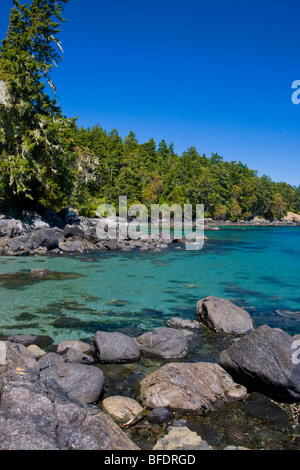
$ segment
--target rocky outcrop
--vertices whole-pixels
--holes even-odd
[[[140,357],[140,352],[139,347],[136,341],[132,338],[127,336],[122,333],[111,333],[99,331],[96,334],[94,338],[94,342],[96,350],[96,354],[98,359],[100,363],[128,363],[135,362],[139,361]]]
[[[263,393],[274,399],[279,401],[296,402],[300,402],[300,365],[294,364],[293,357],[294,350],[293,348],[294,338],[289,335],[282,330],[263,325],[253,332],[231,345],[227,350],[223,351],[218,362],[237,382],[242,384],[251,390]]]
[[[0,254],[4,255],[19,256],[37,255],[41,256],[76,253],[81,253],[95,251],[102,251],[106,250],[111,251],[119,250],[124,251],[130,251],[134,250],[159,252],[166,249],[174,243],[177,244],[180,242],[173,237],[167,240],[160,239],[154,240],[150,238],[141,240],[131,239],[128,235],[126,239],[110,239],[100,234],[104,238],[99,238],[97,227],[100,221],[98,218],[94,219],[80,216],[73,212],[66,209],[57,213],[52,210],[44,211],[42,216],[33,211],[21,211],[12,216],[0,215]],[[120,221],[117,218],[116,227],[116,235],[118,235]],[[187,242],[184,238],[180,241],[181,245]]]
[[[199,301],[197,305],[197,314],[199,321],[215,332],[219,332],[231,334],[242,335],[249,333],[253,330],[253,323],[251,317],[247,312],[226,299],[211,296]]]
[[[0,450],[132,450],[140,450],[120,429],[111,419],[95,407],[89,409],[83,404],[76,400],[67,396],[55,381],[45,377],[39,379],[37,373],[16,371],[1,379],[0,394]]]
[[[141,352],[149,356],[160,357],[164,359],[183,359],[187,357],[189,349],[187,339],[185,335],[182,331],[169,328],[160,327],[155,329],[151,332],[147,332],[136,339]]]
[[[206,363],[170,363],[151,374],[141,381],[140,387],[140,397],[141,403],[150,408],[161,406],[165,407],[171,410],[190,413],[201,413],[214,409],[223,403],[229,400],[240,400],[244,398],[247,392],[245,388],[235,383],[226,371],[216,364]]]

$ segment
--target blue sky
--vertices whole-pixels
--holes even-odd
[[[300,105],[293,105],[291,98],[293,81],[300,80],[300,4],[299,0],[105,0],[70,0],[65,9],[66,22],[60,37],[65,52],[64,60],[53,74],[63,112],[69,117],[79,116],[78,124],[88,127],[98,124],[108,131],[116,127],[123,138],[133,129],[140,143],[153,137],[157,143],[164,138],[169,144],[174,140],[175,151],[180,154],[190,146],[195,146],[200,153],[217,152],[227,160],[241,161],[261,174],[267,174],[275,181],[284,181],[298,186],[300,182]],[[1,1],[0,36],[5,37],[12,0]]]

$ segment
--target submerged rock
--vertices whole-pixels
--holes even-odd
[[[136,338],[136,340],[142,353],[156,357],[160,357],[164,359],[183,359],[187,356],[189,351],[187,339],[184,333],[181,331],[169,328],[162,327],[154,329],[152,332],[148,332]]]
[[[136,362],[140,360],[140,352],[139,347],[136,341],[132,338],[127,336],[122,333],[111,333],[99,331],[96,334],[94,338],[94,342],[98,359],[102,363],[125,363]]]
[[[231,302],[225,299],[211,296],[199,301],[197,305],[197,314],[199,321],[215,332],[219,332],[231,334],[243,335],[249,333],[253,330],[253,322],[248,312],[235,305]]]
[[[234,343],[226,350],[222,352],[218,363],[238,382],[244,385],[251,390],[263,393],[278,401],[296,402],[300,401],[300,369],[299,365],[293,363],[293,348],[294,338],[279,329],[263,325],[253,332]]]
[[[246,396],[247,390],[243,387],[235,383],[226,371],[216,364],[208,363],[170,363],[151,374],[141,381],[140,397],[141,403],[150,408],[154,408],[162,406],[174,411],[202,413],[206,411],[213,410],[223,403],[229,400],[241,400]]]
[[[81,341],[78,341],[74,340],[76,341],[64,341],[59,344],[57,348],[57,353],[60,353],[69,348],[75,349],[80,352],[85,354],[89,354],[91,351],[91,346],[88,344]]]
[[[171,328],[178,329],[200,329],[200,323],[197,321],[181,319],[182,318],[173,317],[175,318],[172,318],[167,321],[167,325]]]
[[[202,441],[202,438],[194,432],[190,431],[187,427],[169,427],[167,435],[159,439],[153,449],[156,451],[161,450],[165,451],[200,450],[212,450],[205,441]]]
[[[21,344],[27,347],[31,345],[36,345],[42,347],[46,347],[51,345],[53,341],[52,340],[49,336],[37,335],[12,335],[7,338],[7,341]]]

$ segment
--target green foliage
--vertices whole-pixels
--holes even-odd
[[[57,37],[59,25],[62,21],[63,4],[69,0],[33,0],[30,6],[20,4],[18,0],[14,0],[14,6],[11,11],[7,37],[2,43],[0,54],[0,79],[6,84],[8,97],[6,106],[0,106],[0,140],[1,146],[0,179],[5,188],[5,199],[1,201],[6,205],[13,203],[23,204],[26,199],[58,208],[66,204],[71,191],[74,177],[73,164],[75,155],[72,148],[66,141],[68,127],[73,125],[72,121],[63,117],[55,98],[51,99],[46,92],[46,81],[55,93],[55,87],[49,75],[53,66],[61,61],[61,47]]]
[[[190,147],[180,156],[174,152],[174,145],[163,140],[157,145],[153,139],[140,144],[132,130],[123,140],[116,129],[107,132],[97,125],[90,129],[78,128],[76,120],[64,118],[56,100],[56,90],[50,76],[53,66],[61,62],[62,50],[58,38],[62,21],[63,5],[69,0],[32,0],[30,4],[22,5],[18,0],[14,0],[7,35],[0,50],[0,80],[5,82],[8,93],[6,106],[0,105],[0,201],[6,206],[33,204],[41,204],[55,208],[70,206],[77,209],[83,215],[94,216],[94,211],[102,202],[111,202],[117,206],[119,196],[127,196],[129,204],[141,202],[147,206],[154,204],[204,204],[206,216],[221,220],[228,218],[232,220],[250,219],[256,216],[272,219],[282,217],[287,211],[300,212],[300,189],[284,183],[275,183],[267,176],[258,177],[257,173],[240,162],[226,162],[219,154],[213,154],[209,157],[199,154],[195,147]],[[53,99],[47,92],[47,83],[52,91]]]

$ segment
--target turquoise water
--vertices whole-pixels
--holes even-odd
[[[139,252],[105,252],[73,256],[34,258],[1,257],[0,275],[21,271],[23,276],[16,278],[0,279],[0,298],[1,302],[0,335],[23,334],[46,334],[52,337],[56,343],[65,339],[76,339],[90,337],[98,330],[123,331],[133,335],[165,324],[167,319],[176,316],[195,320],[196,302],[209,295],[224,297],[247,309],[252,316],[256,327],[264,323],[283,329],[291,334],[300,333],[300,228],[253,228],[226,227],[217,232],[207,232],[209,240],[201,251],[189,251],[174,249],[159,253]],[[79,274],[73,278],[56,280],[34,280],[29,278],[28,273],[32,268],[43,268],[58,272]]]

